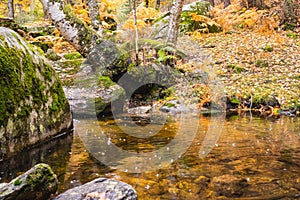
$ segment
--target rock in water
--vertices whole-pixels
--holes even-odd
[[[69,105],[60,82],[52,67],[47,63],[41,54],[36,51],[23,40],[21,36],[9,29],[0,27],[0,160],[10,155],[11,153],[21,151],[31,146],[44,141],[72,127],[72,118]]]
[[[51,194],[55,193],[57,189],[58,181],[56,176],[51,169],[47,164],[37,164],[32,168],[28,171],[14,179],[9,183],[1,187],[0,188],[0,199],[3,200],[42,200],[50,198]]]
[[[90,200],[94,199],[113,200],[137,200],[137,195],[134,189],[129,185],[120,181],[103,178],[99,178],[80,186],[76,187],[72,189],[70,189],[53,199],[56,200]]]

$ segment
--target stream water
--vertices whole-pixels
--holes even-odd
[[[300,118],[284,117],[261,118],[244,114],[226,117],[224,124],[212,130],[210,126],[215,117],[207,116],[190,117],[183,133],[186,137],[177,138],[176,134],[180,133],[181,120],[175,117],[166,120],[161,130],[156,134],[146,138],[129,135],[124,133],[124,126],[128,132],[133,126],[131,118],[125,116],[118,121],[108,118],[97,121],[93,119],[77,119],[74,124],[74,132],[29,151],[21,153],[7,160],[0,163],[0,176],[1,182],[9,181],[19,174],[27,170],[35,164],[41,162],[49,164],[57,175],[60,183],[59,193],[71,188],[85,183],[99,177],[105,177],[123,181],[133,186],[136,190],[140,200],[151,199],[254,199],[295,199],[300,198]],[[158,152],[172,142],[172,145],[164,151],[173,151],[177,156]],[[147,127],[147,122],[143,119],[135,119],[139,127]],[[122,150],[121,152],[113,151],[107,149],[110,144]],[[195,126],[197,131],[195,135],[189,135],[189,129],[194,130]],[[163,158],[161,162],[151,161],[159,157]],[[126,157],[122,152],[131,152]],[[153,128],[160,123],[154,123]]]

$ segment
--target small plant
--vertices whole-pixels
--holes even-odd
[[[228,68],[232,69],[235,73],[240,73],[244,71],[244,70],[241,66],[233,64],[228,64]]]
[[[272,52],[273,51],[273,47],[271,45],[267,45],[262,49],[266,52]]]
[[[176,56],[172,55],[168,55],[165,51],[165,50],[160,49],[158,52],[158,56],[159,56],[157,60],[157,61],[162,63],[166,63],[171,60],[176,59]]]
[[[295,25],[290,23],[286,22],[284,25],[283,29],[285,30],[289,30],[293,31],[295,27]]]
[[[291,37],[294,39],[297,39],[298,35],[295,33],[287,33],[286,36]]]
[[[255,64],[256,67],[265,68],[269,66],[268,62],[266,60],[262,60],[260,59],[256,61]]]
[[[235,104],[240,104],[241,102],[237,97],[233,97],[229,99],[230,103]]]

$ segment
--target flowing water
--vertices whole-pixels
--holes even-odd
[[[42,146],[15,156],[10,159],[0,163],[0,174],[1,182],[8,181],[17,175],[27,170],[36,163],[43,162],[49,164],[57,175],[60,182],[59,193],[99,177],[105,177],[123,181],[133,186],[136,190],[140,200],[149,199],[285,199],[300,199],[300,118],[282,117],[262,118],[244,115],[235,115],[230,117],[226,117],[225,121],[218,121],[218,117],[204,116],[191,116],[183,125],[181,118],[172,117],[167,119],[164,123],[151,123],[150,128],[146,118],[134,119],[136,123],[132,123],[133,118],[125,116],[117,120],[106,118],[99,121],[92,119],[79,119],[75,121],[73,133],[47,143]],[[163,127],[158,133],[143,137],[143,131],[139,131],[134,135],[126,134],[135,130],[145,130],[145,134],[159,126]],[[111,145],[119,151],[109,149]],[[197,130],[194,135],[193,130]]]

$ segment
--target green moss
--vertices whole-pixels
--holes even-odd
[[[167,102],[169,103],[167,103],[163,105],[170,108],[171,107],[175,107],[175,104],[171,103]]]
[[[83,56],[78,52],[74,52],[66,54],[63,56],[63,57],[69,60],[73,60],[83,58]]]
[[[49,106],[50,113],[55,114],[56,114],[65,108],[67,103],[67,99],[66,98],[60,81],[57,81],[50,89],[50,93],[52,97],[52,102],[51,106]]]
[[[46,52],[45,56],[50,60],[54,61],[58,61],[60,58],[56,53],[56,52],[51,49],[50,49]]]
[[[52,42],[43,42],[35,41],[37,42],[32,42],[30,43],[42,49],[44,53],[46,53],[48,49],[52,48],[54,45]]]
[[[44,68],[46,70],[42,71],[42,75],[44,76],[45,80],[50,81],[52,81],[52,79],[54,72],[53,68],[48,65],[45,65]]]
[[[241,103],[239,99],[235,97],[233,97],[229,99],[229,102],[233,104],[240,104]]]
[[[22,107],[20,112],[18,112],[18,118],[28,117],[30,114],[32,110],[32,107],[29,105],[24,106]]]
[[[4,39],[4,44],[0,46],[0,89],[1,93],[0,98],[0,126],[6,126],[9,118],[15,118],[13,117],[21,118],[29,116],[30,112],[34,109],[38,110],[45,107],[49,97],[54,93],[55,93],[62,97],[55,99],[59,102],[54,102],[53,106],[57,105],[55,111],[65,106],[66,100],[62,88],[58,89],[60,85],[54,84],[49,93],[45,92],[46,87],[54,76],[54,71],[49,65],[40,63],[36,64],[30,54],[17,49],[17,48],[9,48]],[[39,77],[37,71],[39,71],[43,78]]]
[[[18,186],[22,184],[22,181],[20,179],[16,179],[13,183],[14,186]]]
[[[44,186],[46,189],[47,187],[48,186],[40,183],[44,183],[47,184],[52,183],[55,181],[56,177],[55,175],[49,166],[44,164],[40,164],[34,167],[36,168],[35,171],[33,173],[29,173],[26,178],[26,184],[31,186],[32,187],[28,187],[27,190],[32,190],[30,191],[38,190],[42,190]],[[42,188],[37,188],[37,186],[39,186]]]
[[[109,78],[111,77],[105,76],[100,76],[99,79],[99,84],[105,87],[106,88],[110,87],[111,86],[116,84]]]

